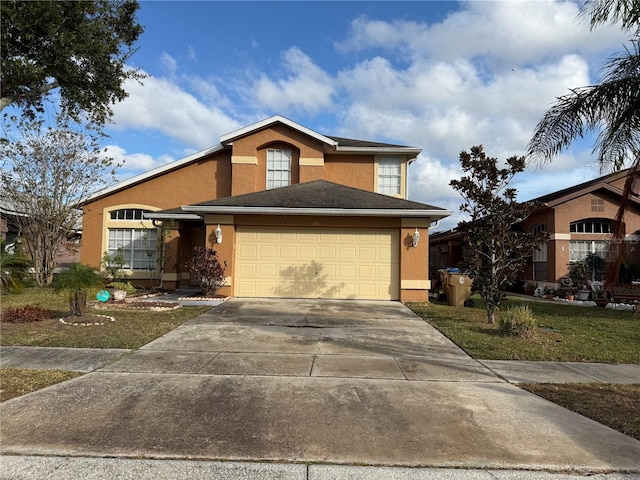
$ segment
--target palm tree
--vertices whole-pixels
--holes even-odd
[[[104,281],[98,271],[92,267],[78,263],[74,263],[69,269],[58,274],[53,283],[54,291],[58,293],[66,293],[69,298],[70,316],[83,316],[86,309],[88,291],[91,289],[98,289],[104,285]]]
[[[1,240],[0,245],[0,293],[6,293],[10,291],[19,292],[23,289],[23,282],[28,274],[28,269],[33,265],[30,259],[18,253],[11,253],[5,249],[5,242]]]
[[[546,112],[538,124],[529,145],[530,159],[547,162],[569,146],[577,138],[583,138],[587,133],[598,132],[594,150],[602,171],[608,166],[613,171],[620,171],[626,164],[630,165],[627,175],[622,199],[616,216],[614,238],[620,239],[625,235],[623,216],[629,205],[633,186],[640,169],[640,2],[633,0],[588,0],[580,14],[590,19],[591,30],[600,24],[621,22],[621,28],[632,33],[630,40],[631,46],[618,56],[608,61],[603,70],[604,74],[600,84],[572,89],[570,93],[558,98],[554,105]],[[618,248],[612,267],[606,278],[610,281],[615,281],[624,255],[624,242],[616,242]]]

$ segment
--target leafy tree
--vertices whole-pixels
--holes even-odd
[[[516,200],[517,190],[507,186],[514,176],[524,170],[526,163],[525,157],[514,156],[507,159],[505,168],[499,168],[497,158],[487,157],[482,146],[471,147],[470,152],[462,151],[459,157],[464,175],[460,180],[453,180],[449,183],[464,198],[464,203],[460,206],[460,210],[470,215],[470,221],[460,223],[460,229],[466,239],[466,247],[463,253],[463,262],[486,304],[487,318],[488,323],[495,323],[495,310],[500,306],[500,289],[513,278],[515,274],[521,270],[527,260],[546,238],[545,234],[534,234],[517,231],[514,227],[529,216],[536,207],[534,203],[518,203]]]
[[[594,149],[602,171],[606,165],[613,170],[621,170],[626,165],[630,165],[616,220],[617,227],[614,236],[619,239],[624,236],[624,212],[628,208],[633,187],[640,169],[640,3],[636,0],[589,0],[585,4],[580,15],[589,20],[592,29],[602,24],[620,22],[621,29],[630,33],[630,45],[623,52],[609,60],[604,66],[602,79],[599,84],[571,89],[569,93],[559,98],[543,116],[536,128],[529,145],[529,152],[532,158],[547,162],[569,146],[575,139],[584,137],[588,133],[598,133]],[[618,248],[617,257],[607,278],[615,281],[624,255],[624,242],[617,242]]]
[[[64,293],[68,295],[70,312],[70,316],[83,316],[86,309],[87,301],[87,295],[91,289],[97,289],[103,286],[104,282],[102,277],[97,270],[92,267],[78,263],[72,265],[69,269],[58,274],[53,285],[54,291],[58,293]]]
[[[79,200],[108,183],[113,175],[113,160],[101,155],[93,138],[80,131],[73,131],[66,126],[43,128],[41,122],[25,121],[19,127],[20,133],[17,141],[4,143],[0,151],[0,200],[22,214],[15,217],[26,249],[34,263],[36,281],[40,286],[49,285],[52,280],[57,256],[67,241],[68,234],[76,228],[80,215],[75,205]]]
[[[83,115],[92,123],[103,125],[112,115],[111,105],[127,96],[123,86],[125,80],[143,78],[140,72],[127,66],[126,62],[136,50],[132,47],[144,29],[137,23],[135,15],[139,6],[136,0],[48,1],[29,1],[3,0],[0,4],[1,17],[0,110],[13,103],[31,116],[43,110],[43,102],[55,89],[59,92],[62,112],[78,122]]]
[[[221,264],[215,250],[207,247],[195,247],[192,260],[187,265],[195,275],[196,284],[204,290],[205,295],[209,296],[214,294],[224,285],[226,280],[225,271],[227,267],[226,261]]]

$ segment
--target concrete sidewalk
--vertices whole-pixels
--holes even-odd
[[[8,456],[0,456],[0,480],[32,480],[36,477],[51,480],[81,479],[86,480],[117,480],[121,479],[150,480],[585,480],[585,476],[578,474],[515,470],[381,467],[371,466],[313,465],[286,463],[229,462],[207,461],[118,459],[111,458]],[[589,480],[640,480],[640,474],[602,473],[587,476]]]
[[[0,346],[0,368],[17,368],[50,370],[54,369],[89,373],[111,363],[132,352],[134,350],[121,349],[77,348],[38,347],[8,346]]]
[[[473,369],[473,362],[485,367],[498,377],[512,384],[527,383],[591,383],[640,384],[640,364],[614,364],[540,361],[468,360],[468,368]],[[0,350],[0,368],[56,369],[83,372],[87,373],[100,369],[104,371],[123,371],[123,365],[129,365],[128,372],[142,372],[135,365],[139,359],[144,359],[144,364],[149,366],[154,354],[149,352],[119,349],[33,347],[3,346]],[[316,356],[316,372],[312,372],[300,355],[282,354],[278,357],[269,357],[275,361],[289,360],[280,365],[286,365],[286,376],[309,376],[314,373],[321,374],[322,363],[318,362]],[[168,370],[163,373],[199,373],[185,366],[181,371]],[[131,353],[135,354],[129,359],[118,363],[119,367],[109,365]],[[388,372],[387,377],[391,379],[403,378],[399,370],[396,374]],[[239,355],[229,356],[237,363]],[[191,354],[187,355],[193,361],[197,355]],[[335,357],[323,361],[338,361]],[[254,360],[261,354],[252,354]],[[309,366],[313,356],[313,355],[309,355]],[[374,359],[370,359],[369,367],[374,367],[371,363]],[[239,374],[238,367],[232,373]],[[410,375],[414,372],[405,372],[405,376]],[[207,361],[213,359],[204,355]],[[378,359],[378,367],[383,366]],[[443,358],[440,363],[447,363]],[[348,360],[353,361],[353,355]],[[431,363],[430,368],[436,368]]]

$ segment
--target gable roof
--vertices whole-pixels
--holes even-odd
[[[169,172],[195,162],[211,154],[224,150],[224,146],[219,144],[207,149],[197,152],[177,160],[168,163],[124,180],[98,191],[94,193],[82,201],[78,203],[78,209],[86,204],[105,196],[142,182]]]
[[[174,210],[147,213],[145,217],[153,219],[183,218],[183,214],[245,214],[290,215],[370,216],[387,217],[424,217],[435,220],[449,216],[452,212],[434,206],[349,187],[324,180],[314,181],[258,192],[222,198],[181,207],[181,213]]]
[[[325,144],[325,150],[346,153],[362,153],[408,155],[415,157],[421,153],[421,148],[338,137],[325,136],[280,115],[276,115],[221,136],[219,144],[127,179],[94,193],[78,204],[79,208],[86,204],[108,195],[155,177],[198,161],[207,156],[230,147],[235,139],[269,127],[276,124],[282,124],[318,140]]]
[[[546,207],[553,207],[573,199],[598,190],[604,190],[618,196],[622,196],[623,190],[612,185],[612,183],[628,176],[629,168],[621,171],[602,176],[592,180],[548,194],[532,199],[531,202],[543,203]],[[637,194],[632,194],[631,200],[636,203],[640,202],[640,199]]]

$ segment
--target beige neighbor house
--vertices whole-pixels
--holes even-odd
[[[611,243],[614,222],[622,196],[623,188],[628,171],[608,175],[534,199],[542,205],[517,227],[525,231],[544,231],[549,233],[550,237],[545,247],[530,259],[519,279],[555,287],[559,286],[560,279],[569,275],[569,266],[571,262],[584,260],[589,253],[597,253],[604,258]],[[434,233],[430,238],[430,256],[432,264],[435,269],[456,266],[460,262],[464,246],[460,232],[455,229],[450,231]],[[627,256],[626,261],[636,265],[640,265],[640,175],[635,179],[631,200],[624,217],[625,243],[627,247]]]
[[[83,203],[83,235],[82,262],[98,267],[104,252],[122,252],[133,281],[143,284],[159,274],[155,269],[159,241],[166,238],[166,250],[160,274],[163,287],[170,289],[191,285],[193,279],[187,264],[191,260],[194,247],[206,245],[215,249],[221,261],[227,262],[226,284],[219,293],[240,297],[346,298],[412,301],[427,301],[430,287],[428,272],[429,230],[430,224],[452,213],[440,208],[407,200],[407,168],[420,152],[419,148],[326,136],[280,116],[275,116],[222,136],[218,145],[117,184],[95,194]]]

